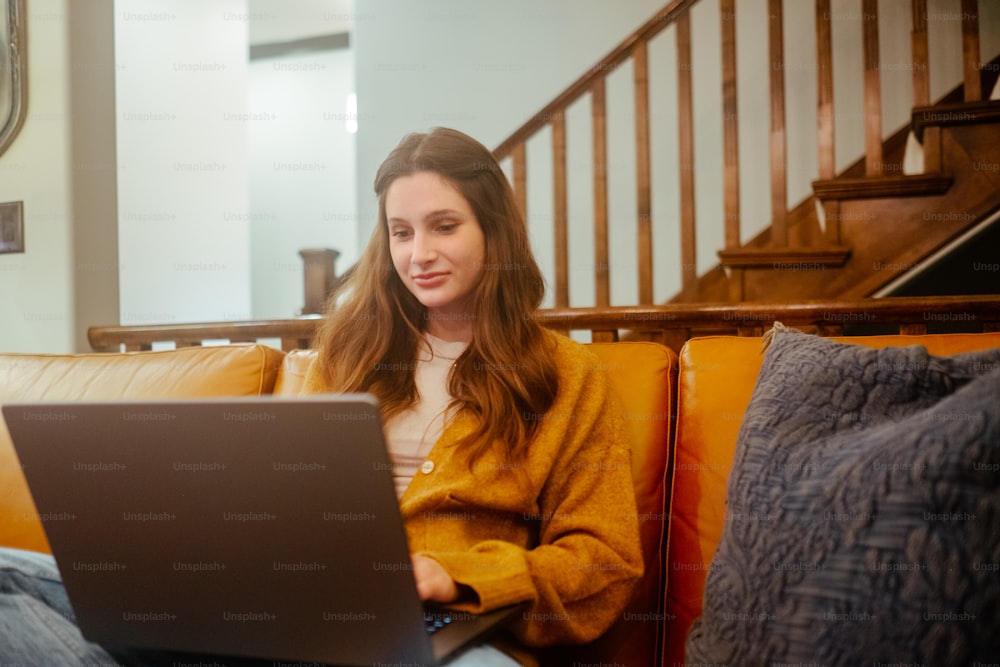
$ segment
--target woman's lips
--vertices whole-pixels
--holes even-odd
[[[412,277],[413,282],[420,287],[434,287],[444,282],[448,274],[443,272],[430,273],[420,274]]]

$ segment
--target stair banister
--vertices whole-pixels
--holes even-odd
[[[567,107],[589,94],[593,168],[589,182],[593,221],[593,253],[594,305],[601,307],[611,304],[611,226],[631,224],[631,213],[611,223],[609,204],[608,155],[616,148],[608,134],[608,76],[626,62],[631,63],[636,176],[635,197],[637,304],[653,303],[655,272],[679,269],[678,301],[759,299],[769,274],[787,267],[807,266],[842,271],[859,289],[874,277],[859,275],[866,260],[852,261],[851,243],[863,243],[872,236],[859,227],[856,200],[944,196],[956,181],[946,168],[941,126],[963,122],[938,120],[930,106],[929,48],[927,0],[913,0],[900,12],[911,19],[910,46],[912,74],[913,131],[923,143],[924,172],[902,174],[896,133],[887,141],[883,134],[882,78],[886,64],[880,56],[879,0],[856,0],[842,17],[831,11],[832,0],[814,0],[815,38],[817,177],[803,203],[789,207],[791,170],[801,166],[788,155],[790,119],[786,119],[786,101],[799,103],[785,54],[786,22],[793,12],[803,18],[802,3],[768,0],[760,20],[767,47],[762,60],[739,65],[761,73],[753,85],[768,85],[766,107],[748,106],[769,113],[767,172],[759,176],[769,191],[769,227],[746,242],[746,203],[741,207],[741,182],[754,177],[740,167],[739,113],[748,114],[737,101],[737,9],[746,12],[749,5],[732,0],[715,0],[721,12],[721,73],[700,72],[694,77],[692,33],[705,25],[693,22],[704,14],[693,13],[697,0],[673,0],[495,148],[499,160],[509,160],[518,204],[526,213],[528,178],[526,143],[544,129],[551,129],[554,265],[553,306],[570,306],[569,212],[582,203],[565,162],[571,152]],[[676,93],[668,93],[677,114],[677,159],[668,166],[678,180],[672,184],[656,173],[658,153],[649,143],[658,128],[649,110],[657,101],[654,78],[663,70],[662,51],[651,51],[650,40],[672,25],[676,51]],[[837,118],[834,94],[834,39],[839,22],[849,22],[862,36],[862,66],[854,73],[862,91],[863,120],[859,123]],[[1000,106],[981,101],[984,72],[980,62],[979,3],[993,0],[961,0],[961,17],[950,12],[948,20],[961,22],[965,105],[979,103],[972,116],[992,119],[1000,116]],[[695,168],[705,154],[695,144],[695,125],[703,129],[702,118],[695,118],[694,91],[717,85],[721,87],[721,166],[716,186]],[[654,223],[676,225],[678,236],[677,259],[654,271]],[[721,271],[697,275],[698,249],[709,225],[718,225]],[[837,174],[835,140],[844,127],[864,141],[860,161]],[[722,220],[703,222],[708,214],[695,210],[707,186],[717,188]],[[653,211],[653,194],[658,188],[676,192],[679,211]],[[886,43],[893,46],[906,37],[895,28]],[[969,105],[950,115],[960,119],[969,115]],[[899,4],[881,5],[899,14]],[[758,215],[768,215],[766,202]],[[813,289],[825,289],[812,280]]]
[[[568,269],[568,207],[565,156],[566,147],[565,110],[587,92],[591,94],[594,161],[594,260],[595,304],[602,307],[610,302],[607,195],[606,97],[605,78],[627,60],[632,59],[635,101],[637,189],[636,221],[638,237],[636,263],[638,272],[639,302],[645,304],[653,303],[653,255],[650,152],[649,139],[648,41],[677,20],[687,21],[688,10],[698,0],[674,0],[609,53],[580,78],[513,133],[493,151],[498,161],[511,157],[513,186],[522,212],[526,212],[527,167],[525,153],[526,142],[548,125],[552,128],[555,265],[554,303],[556,307],[569,306]],[[684,279],[689,289],[694,289],[697,276],[694,263],[693,183],[690,187],[690,205],[682,236]],[[679,76],[691,78],[689,54],[687,71],[680,67]],[[691,141],[691,131],[682,134],[682,141]]]

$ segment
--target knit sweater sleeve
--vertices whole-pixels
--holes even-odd
[[[631,469],[630,451],[621,412],[598,360],[578,346],[560,355],[560,390],[556,402],[546,415],[527,456],[528,474],[538,481],[534,498],[524,498],[535,509],[523,512],[523,519],[535,527],[537,538],[520,544],[513,531],[506,540],[502,521],[493,521],[488,489],[483,491],[482,504],[486,508],[481,523],[495,523],[497,538],[483,539],[462,550],[432,550],[425,553],[442,564],[455,581],[473,590],[477,599],[465,608],[480,611],[527,599],[531,604],[513,628],[519,641],[530,646],[588,642],[603,633],[622,612],[643,570]],[[505,493],[503,481],[490,485],[494,494]]]

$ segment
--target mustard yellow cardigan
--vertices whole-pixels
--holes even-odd
[[[526,458],[513,465],[492,451],[478,459],[471,472],[467,460],[453,445],[473,427],[472,416],[462,412],[451,421],[427,457],[434,465],[425,463],[399,501],[412,551],[437,559],[456,582],[472,589],[478,598],[459,607],[475,613],[526,600],[532,604],[511,627],[518,644],[529,647],[588,642],[603,633],[621,613],[643,571],[630,464],[630,451],[622,414],[599,361],[584,345],[547,331],[552,340],[559,381],[558,394],[526,452]],[[305,392],[318,393],[326,389],[314,366],[306,376]]]

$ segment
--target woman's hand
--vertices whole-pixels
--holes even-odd
[[[412,556],[413,571],[419,596],[422,600],[445,604],[455,601],[458,597],[459,591],[458,587],[454,581],[436,560],[417,554]]]

